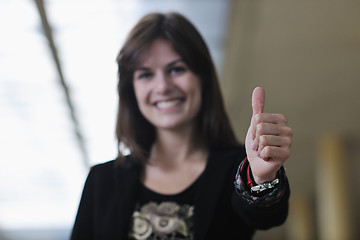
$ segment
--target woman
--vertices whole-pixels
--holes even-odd
[[[287,216],[289,192],[288,183],[282,165],[289,156],[292,131],[286,124],[286,120],[283,115],[263,113],[264,97],[264,89],[256,88],[253,93],[253,115],[245,143],[245,148],[237,142],[225,111],[214,66],[206,45],[199,33],[187,19],[176,13],[161,14],[153,13],[141,19],[131,32],[117,59],[119,70],[119,109],[117,123],[117,136],[120,148],[125,145],[132,153],[126,157],[121,150],[117,159],[92,167],[86,181],[72,234],[72,239],[251,239],[256,229],[265,229],[282,224]]]

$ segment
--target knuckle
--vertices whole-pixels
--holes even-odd
[[[288,147],[285,147],[281,148],[281,158],[285,159],[286,160],[290,155],[290,148]]]
[[[291,138],[287,138],[287,146],[291,147],[292,145],[292,139]]]
[[[269,146],[265,146],[263,150],[264,155],[266,156],[270,156],[271,154],[271,148]]]
[[[259,138],[260,143],[263,145],[267,145],[268,141],[267,143],[267,137],[265,135],[261,135]]]
[[[259,132],[261,128],[260,124],[257,124],[256,127],[256,132],[258,133]]]
[[[293,131],[290,127],[286,127],[286,132],[289,137],[292,137],[293,135]]]
[[[261,114],[259,113],[255,115],[255,121],[259,123],[261,119]]]
[[[287,119],[284,114],[278,114],[279,121],[285,125],[287,125]]]
[[[263,123],[258,123],[256,128],[258,133],[261,134],[263,133],[265,128],[265,124]]]

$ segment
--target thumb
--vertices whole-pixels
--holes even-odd
[[[252,96],[252,106],[253,116],[254,116],[259,113],[263,113],[264,106],[265,102],[265,93],[264,89],[260,87],[256,87],[253,91]]]
[[[255,141],[252,147],[254,150],[257,149],[258,145],[258,141],[254,140],[256,139],[256,137],[255,118],[254,118],[256,114],[262,113],[264,108],[265,97],[265,93],[264,89],[260,87],[256,87],[253,91],[252,96],[252,109],[253,113],[252,115],[251,122],[249,130],[250,135],[251,139]]]

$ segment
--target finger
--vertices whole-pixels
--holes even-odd
[[[286,147],[290,148],[291,146],[291,138],[287,137],[270,135],[261,135],[259,139],[259,146],[258,150],[261,151],[267,146],[282,147]]]
[[[268,123],[260,123],[256,125],[256,132],[255,134],[258,139],[261,135],[268,135],[287,136],[292,136],[292,132],[291,128],[287,126],[283,126],[278,124]]]
[[[265,97],[265,93],[264,89],[260,87],[256,87],[253,91],[252,96],[252,112],[251,129],[252,138],[254,141],[255,137],[255,126],[256,126],[255,122],[255,118],[256,114],[262,113],[264,108]],[[256,142],[255,144],[257,144]]]
[[[287,121],[286,117],[282,114],[260,113],[262,114],[256,114],[254,121],[255,124],[262,123],[260,122],[269,123],[278,124],[283,126],[287,126]]]
[[[272,161],[277,164],[280,165],[287,160],[290,155],[290,149],[287,147],[281,147],[267,146],[260,152],[259,157],[265,160],[266,161]]]
[[[252,147],[253,150],[257,151],[259,148],[259,138],[264,135],[270,135],[288,137],[292,138],[292,130],[290,127],[284,126],[277,124],[270,123],[266,123],[260,122],[262,123],[258,123],[255,128],[255,138],[251,147]]]
[[[252,104],[253,116],[254,116],[259,113],[262,113],[264,108],[265,100],[265,93],[264,89],[260,87],[256,87],[253,92],[252,95]]]

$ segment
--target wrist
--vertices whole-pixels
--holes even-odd
[[[275,172],[275,173],[269,176],[261,178],[256,176],[256,175],[253,174],[253,178],[255,183],[258,184],[263,184],[269,182],[271,182],[277,178],[278,176],[277,172]]]

